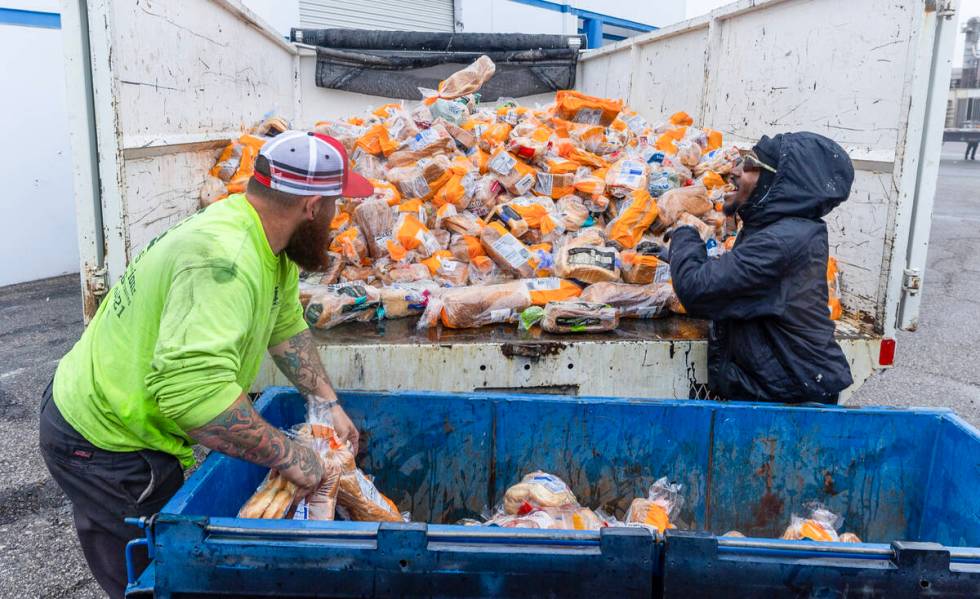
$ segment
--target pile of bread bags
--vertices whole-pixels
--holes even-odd
[[[553,332],[601,331],[615,329],[620,318],[651,318],[684,311],[672,289],[663,233],[679,222],[697,227],[712,256],[725,251],[734,242],[735,223],[720,211],[724,194],[731,189],[725,180],[739,154],[734,148],[723,148],[720,132],[694,126],[691,117],[682,112],[652,124],[617,100],[596,98],[571,90],[558,91],[552,105],[530,109],[507,99],[482,105],[476,91],[494,73],[493,63],[485,56],[450,77],[414,107],[392,102],[347,120],[318,122],[315,129],[340,140],[348,150],[354,170],[373,181],[375,192],[371,198],[340,198],[331,228],[331,271],[304,275],[300,290],[309,325],[325,330],[345,321],[420,315],[419,327],[466,328],[513,321]],[[262,142],[287,127],[280,119],[271,119],[224,150],[201,193],[205,204],[242,189]]]

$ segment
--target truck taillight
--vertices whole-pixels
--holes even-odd
[[[896,348],[896,340],[886,338],[881,341],[879,357],[879,366],[891,366],[894,364],[894,360]]]

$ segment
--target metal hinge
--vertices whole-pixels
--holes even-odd
[[[918,269],[906,269],[903,274],[903,282],[902,287],[904,292],[908,295],[917,295],[921,289],[922,279]]]
[[[98,298],[104,297],[108,292],[108,275],[107,270],[104,266],[99,268],[89,268],[87,280],[89,289],[92,294]]]
[[[956,12],[953,6],[953,0],[927,0],[925,4],[926,8],[926,12],[931,12],[935,11],[937,13],[937,17],[942,17],[948,20],[954,16]]]

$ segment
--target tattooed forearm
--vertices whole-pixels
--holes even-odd
[[[278,367],[301,393],[308,395],[315,395],[332,400],[335,396],[331,383],[323,366],[310,331],[306,330],[279,344],[270,348],[270,353]]]
[[[280,471],[288,479],[304,487],[318,483],[322,474],[322,465],[320,459],[312,449],[293,441],[280,431],[266,422],[254,409],[248,398],[244,394],[227,409],[205,425],[187,432],[191,437],[208,448]]]

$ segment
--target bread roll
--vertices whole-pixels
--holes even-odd
[[[657,202],[644,187],[630,192],[628,199],[622,205],[617,216],[606,225],[606,235],[610,243],[621,249],[629,249],[637,246],[646,230],[652,225],[658,214],[659,210]]]
[[[667,511],[664,505],[657,501],[645,498],[635,498],[631,504],[626,515],[626,523],[639,524],[651,528],[662,534],[668,529],[676,528],[670,521]]]
[[[619,281],[621,273],[619,266],[619,254],[616,248],[597,246],[575,239],[564,244],[558,252],[556,260],[555,271],[559,277],[573,279],[589,283],[594,283],[604,281]]]

